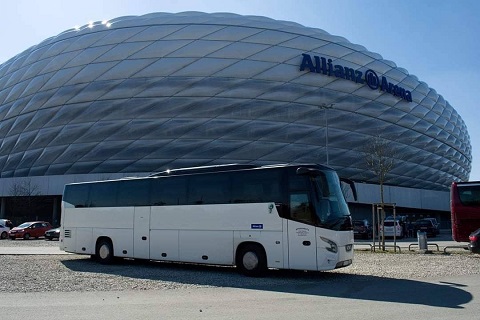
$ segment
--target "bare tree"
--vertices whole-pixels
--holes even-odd
[[[14,212],[18,211],[24,213],[30,213],[34,211],[36,207],[38,198],[36,197],[40,195],[40,189],[38,185],[32,183],[31,179],[26,178],[26,179],[13,183],[10,188],[10,194],[12,197],[12,208]]]
[[[384,185],[387,179],[388,174],[392,171],[398,158],[396,151],[391,142],[379,136],[375,136],[368,140],[364,146],[362,151],[364,156],[364,160],[368,170],[372,172],[375,175],[376,179],[380,186],[381,221],[383,222],[385,218]],[[383,231],[382,233],[382,238],[383,250],[385,250],[385,236]]]
[[[375,176],[380,186],[380,195],[381,203],[384,204],[384,189],[383,187],[387,177],[388,173],[393,169],[398,158],[396,154],[395,150],[389,141],[380,137],[381,136],[377,136],[368,140],[368,141],[364,146],[363,151],[365,163],[367,167]]]
[[[10,194],[13,196],[37,196],[40,194],[39,187],[38,185],[32,183],[31,179],[24,179],[24,180],[12,184],[10,188]]]

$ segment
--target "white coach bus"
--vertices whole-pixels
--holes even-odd
[[[267,269],[329,270],[351,265],[353,257],[353,233],[350,213],[342,191],[340,180],[335,171],[328,167],[313,164],[255,166],[251,165],[226,165],[169,170],[146,177],[70,184],[65,186],[62,203],[60,249],[73,253],[90,255],[102,263],[109,263],[115,258],[125,258],[235,266],[243,273],[250,276],[259,276]],[[351,186],[355,196],[355,190],[352,182],[346,180]]]

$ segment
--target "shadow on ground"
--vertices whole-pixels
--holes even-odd
[[[470,293],[461,288],[465,285],[445,282],[432,283],[415,280],[386,278],[382,277],[330,272],[311,272],[276,270],[271,270],[262,278],[251,278],[238,274],[235,268],[145,261],[123,260],[111,265],[102,265],[90,259],[82,258],[65,260],[61,262],[71,270],[77,272],[112,275],[134,279],[157,281],[164,281],[207,286],[239,288],[319,296],[390,302],[449,308],[463,308],[462,305],[471,301],[473,297]]]

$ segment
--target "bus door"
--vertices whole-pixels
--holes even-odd
[[[311,224],[313,212],[309,202],[308,195],[305,193],[292,193],[290,196],[290,215],[287,226],[288,230],[288,256],[289,268],[301,270],[317,270],[316,232],[316,228]]]
[[[142,259],[149,259],[150,257],[149,245],[150,241],[150,206],[143,206],[141,207],[135,207],[134,210],[134,257]]]

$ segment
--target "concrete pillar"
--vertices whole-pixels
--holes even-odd
[[[4,197],[1,198],[0,207],[0,218],[6,218],[6,198]]]
[[[53,203],[52,223],[55,226],[59,226],[60,224],[60,217],[58,207],[58,197],[55,197]]]

